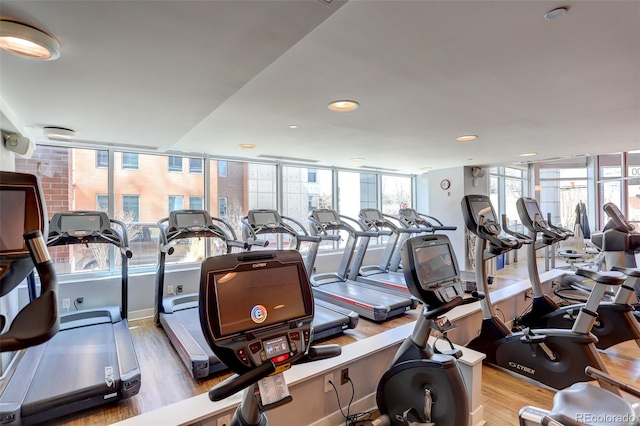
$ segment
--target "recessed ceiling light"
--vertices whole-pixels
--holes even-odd
[[[456,138],[456,140],[462,142],[471,141],[477,139],[478,136],[476,135],[464,135]]]
[[[241,144],[240,143],[239,148],[244,149],[252,149],[256,148],[256,145],[252,144]]]
[[[361,158],[357,157],[355,158],[351,158],[350,161],[353,162],[363,162],[364,160],[364,158]]]
[[[562,16],[566,13],[568,9],[565,7],[561,7],[549,11],[543,16],[548,20],[552,20]]]
[[[0,48],[19,56],[32,59],[47,60],[56,60],[60,55],[60,46],[59,42],[49,35],[33,27],[12,21],[0,20]]]
[[[47,126],[43,128],[43,133],[48,139],[61,140],[69,140],[73,139],[76,135],[77,131],[71,129],[54,126]]]
[[[328,106],[328,109],[338,112],[347,112],[352,111],[358,108],[359,106],[358,102],[350,100],[339,100],[331,102]]]
[[[293,125],[289,125],[289,128],[292,129],[297,129],[298,127],[299,126],[295,125],[291,124]]]
[[[519,156],[524,157],[535,156],[539,153],[535,152],[531,152],[527,153],[524,153],[519,155]]]
[[[423,171],[428,171],[432,170],[432,167],[421,167],[420,170]]]

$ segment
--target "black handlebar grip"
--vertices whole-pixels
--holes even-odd
[[[311,346],[308,351],[307,354],[309,361],[315,361],[334,357],[338,356],[342,353],[340,345],[335,344],[331,344],[332,345]]]

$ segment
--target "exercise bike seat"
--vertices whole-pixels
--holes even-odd
[[[553,402],[553,408],[549,416],[567,426],[582,426],[586,425],[609,426],[639,426],[638,414],[632,405],[622,398],[604,389],[585,382],[579,382],[555,394]]]

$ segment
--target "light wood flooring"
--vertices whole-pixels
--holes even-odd
[[[105,425],[132,417],[208,391],[212,386],[228,377],[228,372],[203,380],[192,379],[173,349],[163,331],[156,327],[151,319],[144,319],[130,322],[133,339],[142,372],[142,388],[139,394],[132,398],[61,418],[51,424],[68,425]],[[518,379],[494,368],[483,366],[482,398],[487,425],[518,425],[518,412],[521,407],[531,404],[543,407],[551,407],[554,393],[549,390]],[[616,346],[602,353],[603,358],[611,374],[631,383],[640,384],[640,349],[631,341]],[[386,330],[416,320],[417,310],[403,316],[383,323],[375,323],[362,319],[355,330],[349,330],[343,335],[326,342],[344,345],[363,339]],[[527,277],[526,265],[509,265],[496,275],[508,279],[492,285],[492,291],[510,283],[509,279],[523,279]]]

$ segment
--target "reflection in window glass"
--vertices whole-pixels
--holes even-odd
[[[377,201],[376,178],[375,174],[344,171],[338,171],[338,188],[339,192],[338,197],[338,209],[339,213],[353,218],[357,218],[360,210],[363,208],[377,208]]]
[[[107,210],[109,200],[103,195],[108,193],[108,170],[101,165],[106,163],[97,160],[106,158],[108,163],[108,155],[97,154],[104,151],[38,145],[38,148],[30,159],[15,158],[15,170],[18,172],[34,174],[41,180],[49,220],[57,212],[73,210]],[[56,272],[60,274],[99,269],[109,269],[109,252],[104,250],[105,245],[101,244],[78,245],[53,247],[49,250],[56,268]]]
[[[301,167],[283,166],[283,203],[282,214],[298,221],[306,227],[308,224],[308,216],[310,211],[317,208],[332,208],[332,174],[331,170],[321,169],[309,169]]]
[[[96,151],[96,167],[99,168],[105,168],[109,166],[108,155],[108,151],[104,150],[99,150],[101,151]]]
[[[189,173],[203,173],[203,166],[204,160],[201,158],[189,158]]]
[[[223,160],[219,160],[217,161],[218,169],[218,176],[221,177],[227,177],[227,161]]]
[[[621,154],[612,154],[608,155],[602,155],[598,156],[599,170],[599,178],[603,179],[621,177],[622,175],[622,158]]]
[[[136,222],[140,220],[140,214],[139,195],[122,195],[122,207],[123,215],[126,219]]]
[[[600,198],[602,205],[610,202],[615,204],[616,206],[620,207],[622,198],[621,193],[621,180],[615,180],[613,181],[605,181],[598,184]],[[601,222],[600,226],[603,227],[608,219],[608,216],[605,214],[601,214]]]
[[[121,154],[122,162],[122,169],[139,169],[139,157],[137,153],[126,153],[126,152]]]
[[[182,157],[173,156],[169,156],[168,159],[168,170],[174,172],[182,172]]]
[[[96,197],[96,210],[107,212],[108,212],[108,195],[106,194],[98,194]]]
[[[190,196],[189,199],[189,209],[196,210],[203,210],[203,197],[199,196]]]
[[[180,195],[178,196],[169,196],[169,213],[172,211],[178,210],[182,210],[184,207],[183,201],[184,197]]]
[[[404,208],[412,207],[411,186],[411,178],[409,177],[392,176],[382,175],[381,179],[382,201],[382,213],[395,216],[399,213],[399,209]]]
[[[219,217],[225,217],[228,215],[227,206],[227,201],[228,203],[227,197],[219,197],[219,212],[218,210]]]
[[[210,195],[211,203],[210,210],[214,216],[221,217],[231,223],[238,237],[240,237],[242,228],[240,218],[246,214],[248,197],[248,170],[247,163],[219,160],[210,160],[211,175],[210,184]],[[222,167],[223,173],[219,172]]]
[[[169,156],[150,154],[136,154],[140,173],[134,173],[114,167],[114,187],[116,204],[115,208],[116,214],[124,210],[120,200],[123,200],[123,195],[139,195],[138,217],[135,224],[127,222],[130,232],[142,232],[141,227],[147,227],[151,224],[155,224],[161,219],[168,216],[171,206],[175,208],[184,208],[184,201],[192,197],[204,197],[204,180],[202,174],[178,174],[174,172],[169,172],[167,165]],[[130,262],[130,267],[151,266],[157,262],[157,247],[150,241],[146,241],[143,245],[132,247],[133,256]],[[186,252],[180,248],[175,255],[167,256],[167,262],[177,262],[183,259]],[[169,195],[176,197],[180,197],[182,201],[178,202],[177,198],[172,201],[168,199]],[[123,153],[115,152],[116,164]],[[150,255],[151,250],[156,253],[154,257]]]

